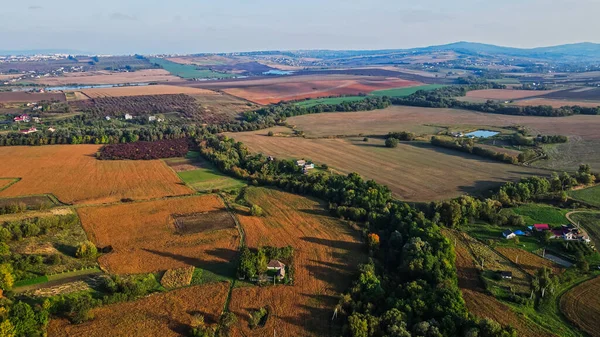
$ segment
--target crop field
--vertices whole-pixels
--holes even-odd
[[[118,84],[135,83],[158,82],[167,82],[180,80],[179,78],[172,75],[168,72],[162,69],[145,69],[131,72],[94,71],[89,72],[69,73],[59,77],[47,77],[35,80],[34,83],[43,85],[54,86],[63,86],[73,84]]]
[[[48,327],[48,336],[59,336],[74,337],[78,336],[101,337],[107,336],[126,337],[164,336],[165,337],[187,335],[194,314],[204,314],[206,324],[215,324],[219,318],[228,293],[229,285],[225,281],[208,285],[189,287],[168,292],[156,294],[134,301],[104,306],[91,310],[95,317],[92,321],[77,325],[73,325],[63,319],[52,319]]]
[[[82,207],[77,210],[83,226],[91,240],[99,247],[113,247],[111,252],[101,256],[98,260],[101,266],[115,274],[145,273],[190,266],[200,267],[207,270],[217,272],[230,264],[234,258],[238,247],[239,234],[232,224],[225,228],[222,222],[226,217],[219,217],[217,212],[225,212],[225,206],[219,198],[213,195],[208,195],[139,202],[93,207]],[[205,228],[205,231],[197,230],[184,231],[185,227],[177,228],[176,218],[195,215],[200,221],[194,223],[187,219],[187,227]],[[202,219],[202,215],[209,216],[206,220]],[[209,221],[220,221],[214,225]],[[223,228],[218,230],[210,230],[213,228]]]
[[[600,320],[597,319],[600,315],[600,298],[598,294],[600,291],[600,276],[594,279],[586,282],[570,290],[561,297],[560,304],[561,311],[568,319],[580,328],[592,336],[599,336],[600,326]]]
[[[239,117],[239,113],[257,109],[257,105],[253,103],[225,93],[216,93],[211,90],[211,94],[195,94],[191,95],[196,101],[203,119],[208,122],[215,121],[232,121]]]
[[[486,89],[484,90],[476,90],[467,92],[466,98],[483,99],[496,100],[513,100],[539,96],[545,95],[551,93],[551,91],[522,90],[496,89]]]
[[[100,88],[84,89],[80,91],[90,98],[107,97],[134,96],[153,95],[176,94],[186,94],[191,95],[195,94],[204,95],[217,95],[217,93],[209,90],[196,88],[175,86],[171,85],[150,85],[146,86],[130,86],[107,88]]]
[[[356,172],[367,178],[388,186],[397,197],[407,201],[422,201],[441,200],[458,196],[465,193],[479,193],[498,185],[502,182],[513,180],[526,176],[546,173],[535,169],[520,167],[493,161],[451,150],[434,147],[428,144],[417,142],[401,143],[395,149],[385,148],[383,139],[372,139],[363,143],[362,138],[336,139],[308,139],[297,137],[267,137],[268,130],[261,131],[230,134],[228,135],[246,144],[251,151],[284,158],[302,158],[314,160],[319,164],[325,163],[336,170],[345,173]],[[448,172],[453,172],[452,177],[448,177]]]
[[[568,192],[569,196],[574,199],[582,201],[598,207],[600,207],[600,185],[597,186],[571,191]]]
[[[179,176],[187,185],[196,190],[202,192],[209,192],[215,190],[226,190],[233,189],[245,186],[245,183],[239,180],[230,177],[217,170],[211,163],[206,161],[201,158],[188,159],[182,158],[173,158],[165,160],[165,161]]]
[[[206,79],[221,78],[230,78],[236,76],[231,74],[213,71],[208,69],[199,69],[197,66],[189,64],[183,64],[172,62],[168,60],[159,58],[153,58],[149,61],[154,64],[157,64],[165,70],[174,75],[185,79],[189,79],[202,78]]]
[[[432,84],[430,85],[426,85],[404,88],[397,88],[382,90],[373,91],[370,95],[378,96],[401,97],[405,97],[415,93],[420,90],[428,91],[438,89],[444,87],[445,85]]]
[[[64,93],[41,93],[19,92],[0,92],[0,103],[35,103],[43,101],[56,101],[65,102],[66,100]]]
[[[247,287],[234,289],[231,297],[230,310],[238,316],[238,321],[233,330],[233,336],[266,336],[276,331],[277,336],[310,336],[339,335],[338,324],[331,324],[331,318],[340,294],[349,286],[358,264],[366,261],[363,244],[359,243],[359,235],[349,225],[329,216],[323,204],[315,200],[271,189],[261,188],[250,188],[245,195],[251,204],[256,204],[264,209],[266,216],[262,218],[239,215],[239,219],[246,234],[246,242],[249,247],[268,245],[280,247],[290,245],[295,249],[294,260],[295,269],[294,286]],[[267,305],[271,307],[272,311],[264,327],[251,330],[248,325],[248,315],[250,311]]]
[[[541,204],[526,204],[506,211],[520,215],[524,218],[526,225],[530,226],[536,224],[548,224],[551,226],[559,226],[569,223],[565,216],[568,211],[563,209]]]
[[[181,184],[177,175],[160,160],[142,161],[101,161],[94,158],[100,147],[96,145],[54,145],[39,147],[0,147],[0,177],[22,178],[20,181],[0,192],[0,197],[10,197],[52,193],[62,202],[72,204],[86,204],[114,202],[125,198],[139,200],[169,196],[191,194],[192,190]]]
[[[561,273],[563,269],[558,265],[547,259],[541,257],[537,255],[526,251],[521,249],[506,247],[498,247],[494,249],[507,258],[512,262],[516,264],[525,270],[528,274],[533,275],[540,269],[543,267],[547,267],[551,269],[553,274],[557,275]]]
[[[309,107],[326,104],[331,105],[338,104],[346,102],[352,102],[364,100],[367,97],[363,96],[344,96],[342,97],[320,98],[316,99],[312,99],[301,101],[296,103],[296,105],[305,107]]]
[[[565,90],[555,91],[545,96],[546,98],[553,99],[569,100],[578,101],[596,101],[600,103],[600,88],[594,87],[579,87],[577,88],[569,89]]]
[[[566,100],[543,98],[533,98],[529,99],[525,99],[516,101],[511,104],[522,106],[533,106],[546,105],[551,106],[554,108],[559,108],[565,106],[575,106],[575,105],[583,107],[596,107],[600,106],[600,101],[596,102],[588,101],[582,101]]]
[[[245,85],[245,82],[236,82],[241,85],[228,88],[222,90],[232,95],[240,97],[259,104],[267,104],[311,98],[315,98],[345,95],[357,95],[363,93],[368,93],[377,90],[401,87],[408,87],[417,85],[420,83],[399,79],[377,78],[358,78],[351,76],[346,79],[329,79],[323,76],[314,80],[308,79],[313,77],[296,76],[294,82],[288,81],[257,86]]]
[[[586,230],[590,236],[590,238],[594,243],[596,247],[600,247],[600,213],[584,212],[580,212],[570,215],[571,219],[576,222]]]

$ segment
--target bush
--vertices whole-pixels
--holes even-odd
[[[262,208],[259,206],[255,204],[254,206],[253,204],[250,211],[252,216],[263,216],[264,212]]]
[[[395,148],[397,147],[399,143],[398,139],[394,138],[387,138],[385,142],[385,146],[389,148]]]
[[[95,245],[91,242],[87,241],[82,243],[77,247],[76,256],[78,258],[95,258],[97,254],[97,249]]]
[[[274,135],[273,131],[269,131],[267,135],[270,137],[274,136]]]
[[[255,328],[259,326],[264,326],[268,318],[269,313],[266,307],[263,307],[258,310],[254,311],[250,314],[249,325],[251,329]]]

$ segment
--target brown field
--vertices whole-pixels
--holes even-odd
[[[19,92],[0,92],[0,103],[20,103],[31,102],[36,103],[42,101],[50,101],[54,100],[64,102],[66,101],[65,95],[62,93],[41,93]]]
[[[111,205],[112,206],[83,207],[78,209],[82,224],[90,239],[99,247],[112,247],[112,252],[101,256],[98,260],[101,266],[113,273],[122,274],[154,272],[174,268],[194,266],[212,271],[231,262],[234,258],[238,247],[239,237],[237,230],[233,228],[192,233],[179,234],[173,215],[191,214],[201,212],[224,211],[225,206],[217,196],[210,195]]]
[[[310,137],[320,137],[332,135],[356,135],[360,133],[367,135],[374,134],[382,135],[394,131],[406,131],[421,132],[417,128],[434,125],[443,126],[463,126],[467,128],[475,126],[486,126],[497,127],[521,125],[530,129],[532,134],[540,133],[550,135],[558,134],[572,136],[578,136],[584,139],[600,139],[600,133],[596,131],[600,124],[600,116],[582,115],[563,117],[551,117],[514,116],[508,115],[483,113],[456,109],[443,109],[397,106],[393,106],[386,109],[360,112],[347,112],[314,114],[292,117],[287,119],[287,123],[306,133]]]
[[[204,314],[206,324],[213,324],[218,320],[228,293],[229,286],[227,282],[221,282],[207,285],[190,287],[153,295],[131,302],[120,303],[96,308],[92,311],[95,317],[92,321],[77,325],[73,325],[64,319],[52,319],[48,327],[48,336],[57,336],[77,337],[81,336],[98,337],[110,336],[119,337],[134,337],[159,336],[163,337],[187,335],[194,314]]]
[[[33,83],[51,86],[59,86],[73,84],[113,84],[153,82],[167,82],[180,80],[180,78],[172,75],[167,71],[163,69],[145,69],[131,72],[93,71],[89,72],[69,73],[59,77],[48,77],[35,80]]]
[[[494,249],[511,261],[511,262],[515,263],[518,255],[518,265],[525,270],[528,274],[533,275],[537,273],[540,268],[545,267],[550,268],[555,275],[560,273],[564,270],[558,265],[549,260],[543,258],[539,256],[521,249],[506,247],[498,247]]]
[[[168,289],[183,287],[189,285],[192,279],[195,267],[191,266],[190,267],[170,269],[165,272],[162,277],[160,282],[162,286]]]
[[[293,286],[278,286],[237,288],[233,291],[229,310],[238,316],[238,322],[232,332],[232,336],[268,336],[275,330],[278,337],[340,335],[337,324],[331,324],[331,317],[340,295],[350,284],[353,274],[359,263],[365,262],[364,247],[359,241],[357,232],[344,223],[328,216],[321,203],[315,200],[271,189],[257,188],[250,188],[247,194],[248,200],[259,205],[265,210],[266,216],[262,218],[240,215],[239,219],[246,234],[246,242],[249,247],[268,245],[280,247],[290,245],[295,249],[294,261],[295,273]],[[248,325],[248,315],[251,310],[255,310],[268,304],[273,310],[264,327],[251,330]]]
[[[132,86],[109,88],[97,88],[80,90],[82,93],[91,98],[104,97],[131,96],[155,95],[172,94],[185,94],[192,95],[196,94],[201,95],[217,95],[216,92],[204,89],[166,85],[150,85],[148,86]]]
[[[0,74],[0,81],[6,81],[21,76],[21,74]]]
[[[525,99],[516,101],[512,104],[520,106],[531,106],[548,105],[554,108],[559,108],[565,106],[575,106],[575,105],[583,107],[596,107],[600,106],[600,102],[586,101],[575,101],[554,99],[544,98],[533,98],[529,99]]]
[[[336,139],[308,139],[297,137],[267,137],[268,129],[252,132],[234,133],[228,135],[247,145],[251,151],[279,157],[312,159],[319,164],[325,163],[336,170],[345,173],[357,172],[367,179],[372,179],[389,187],[396,196],[407,201],[424,201],[441,200],[458,196],[465,193],[479,193],[504,182],[535,174],[547,174],[539,170],[506,164],[489,160],[483,158],[433,146],[422,142],[402,143],[395,149],[385,148],[383,139],[372,139],[363,143],[362,138]]]
[[[497,89],[486,89],[484,90],[476,90],[467,92],[466,97],[469,98],[481,99],[500,100],[510,100],[521,99],[529,97],[540,96],[553,92],[554,91],[519,90]]]
[[[600,315],[600,298],[598,294],[600,291],[600,276],[594,279],[586,282],[570,290],[561,297],[560,306],[562,313],[572,322],[577,326],[592,336],[600,336],[600,320],[597,319]]]
[[[463,240],[461,240],[460,233],[445,228],[442,233],[453,242],[458,243],[455,247],[458,283],[469,312],[480,318],[489,318],[495,320],[504,325],[510,325],[514,327],[518,330],[519,336],[530,337],[554,336],[542,330],[542,329],[514,312],[506,305],[499,301],[493,296],[486,294],[479,277],[479,273],[468,247]]]
[[[208,115],[213,115],[217,120],[221,120],[225,117],[230,119],[234,119],[238,117],[239,113],[256,109],[259,107],[253,103],[225,93],[215,93],[211,91],[214,94],[200,95],[196,94],[192,95],[198,103],[203,114]]]
[[[124,198],[139,200],[192,193],[180,180],[175,173],[160,160],[144,161],[99,161],[94,156],[101,146],[95,145],[53,145],[40,147],[0,147],[0,177],[19,177],[23,179],[1,192],[0,197],[9,197],[39,194],[54,194],[61,202],[77,204],[105,203],[118,201]]]

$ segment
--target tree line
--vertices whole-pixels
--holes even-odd
[[[480,146],[476,146],[474,140],[471,138],[462,138],[454,140],[446,140],[442,138],[434,136],[431,139],[430,143],[435,146],[447,148],[475,155],[511,164],[518,164],[521,157],[513,156],[503,153],[494,151]]]

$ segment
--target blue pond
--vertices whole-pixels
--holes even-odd
[[[263,75],[290,75],[294,73],[293,71],[288,71],[272,69],[273,70],[271,70],[264,72],[263,71]]]
[[[464,135],[467,137],[486,138],[488,138],[496,135],[500,133],[498,132],[486,130],[477,130],[466,134]]]

